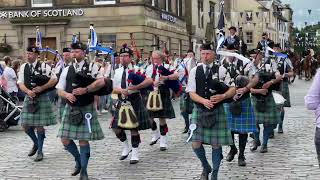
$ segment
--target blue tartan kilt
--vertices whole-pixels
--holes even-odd
[[[251,103],[251,98],[249,97],[242,100],[241,101],[241,114],[238,116],[234,116],[230,111],[230,104],[227,103],[225,104],[224,105],[227,116],[228,123],[228,127],[231,131],[241,133],[258,132],[256,125],[256,121],[253,107]]]
[[[132,95],[128,96],[128,100],[129,100],[133,108],[138,120],[139,124],[138,130],[146,130],[151,128],[151,123],[148,112],[146,108],[145,103],[140,93],[136,93],[134,94],[130,94]],[[118,126],[119,114],[120,106],[116,108],[113,119],[111,123],[111,128],[116,129],[120,128],[121,129],[125,129]]]
[[[171,119],[175,118],[175,114],[173,106],[171,100],[171,96],[169,88],[165,88],[160,86],[159,89],[161,97],[163,108],[162,110],[158,111],[148,111],[151,118],[164,118]]]

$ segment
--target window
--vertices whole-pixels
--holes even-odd
[[[246,19],[247,23],[248,21],[252,21],[253,19],[253,15],[252,11],[247,11],[246,14]]]
[[[151,0],[151,5],[155,7],[158,7],[158,0]]]
[[[177,16],[182,16],[182,0],[176,0],[176,8]]]
[[[203,28],[204,26],[204,19],[203,15],[204,17],[203,6],[203,0],[198,0],[198,26],[199,28]]]
[[[215,16],[214,14],[215,10],[215,4],[212,2],[210,2],[210,11],[209,9],[210,15],[210,23],[213,24],[214,24],[214,20]]]
[[[159,3],[160,10],[161,9],[164,11],[166,11],[166,8],[167,4],[166,6],[167,2],[166,0],[160,0]]]
[[[94,5],[99,5],[112,4],[116,4],[116,0],[94,0]]]
[[[179,47],[178,52],[178,53],[181,58],[182,54],[182,40],[179,40],[178,49]]]
[[[52,5],[52,0],[34,0],[30,1],[32,2],[32,7],[51,7]]]
[[[70,1],[62,0],[56,0],[56,4],[57,6],[70,5],[86,5],[88,4],[88,0],[74,0]]]
[[[101,43],[102,46],[107,47],[113,47],[111,48],[115,50],[116,48],[116,35],[108,34],[98,34],[98,39],[100,44]]]
[[[153,50],[157,50],[161,47],[159,47],[160,43],[159,37],[157,35],[153,35],[153,45],[152,43]]]
[[[171,12],[172,12],[172,9],[171,0],[165,0],[168,1],[166,3],[167,7],[166,5],[166,11]]]
[[[253,42],[253,32],[246,32],[247,42],[247,44],[252,44]]]
[[[26,0],[4,0],[0,1],[0,7],[17,7],[26,6]]]

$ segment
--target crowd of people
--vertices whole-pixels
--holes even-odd
[[[225,159],[231,163],[238,153],[238,166],[246,166],[245,149],[250,134],[253,139],[253,143],[249,150],[256,151],[260,146],[260,153],[268,153],[268,140],[274,136],[274,128],[279,134],[284,132],[283,124],[285,111],[284,107],[290,107],[289,78],[294,76],[293,65],[289,58],[283,55],[280,45],[269,39],[267,34],[263,33],[256,50],[252,51],[251,57],[242,59],[234,56],[218,56],[211,42],[205,42],[201,48],[199,61],[195,57],[195,53],[191,49],[182,57],[175,59],[170,57],[169,53],[154,50],[146,60],[139,59],[134,61],[134,51],[125,45],[115,55],[114,63],[106,62],[104,56],[97,56],[93,62],[86,58],[86,46],[80,42],[76,42],[63,49],[63,62],[54,66],[40,61],[38,48],[31,46],[27,48],[25,62],[12,61],[10,57],[4,57],[5,65],[2,84],[10,95],[18,97],[19,92],[25,95],[21,117],[21,123],[25,132],[32,141],[32,147],[28,156],[36,155],[35,162],[42,161],[44,157],[43,148],[43,143],[46,137],[44,127],[59,123],[59,130],[58,134],[65,149],[74,157],[75,167],[72,176],[80,175],[80,179],[88,179],[87,167],[90,157],[90,141],[104,139],[104,134],[98,120],[98,115],[109,110],[112,115],[110,126],[123,147],[119,160],[123,161],[130,156],[130,164],[139,164],[139,157],[140,131],[151,129],[152,135],[150,145],[155,145],[159,140],[159,151],[165,151],[169,148],[168,138],[169,128],[166,121],[176,118],[172,101],[172,97],[180,97],[180,113],[186,123],[183,133],[189,133],[193,151],[200,161],[203,169],[200,179],[218,179],[218,172],[223,157],[222,146],[230,146],[230,150]],[[230,26],[230,34],[222,45],[219,51],[238,53],[243,47],[242,40],[236,35],[237,29]],[[210,145],[212,149],[212,165],[207,161],[204,145]],[[283,103],[276,103],[273,92],[278,92],[287,100]],[[235,143],[235,133],[239,138],[239,150]],[[59,108],[58,114],[52,109],[55,105]],[[128,138],[126,129],[131,132]],[[79,141],[79,149],[75,141]],[[262,130],[263,137],[259,138]],[[127,139],[131,138],[131,145]]]

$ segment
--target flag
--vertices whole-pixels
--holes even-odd
[[[36,47],[41,48],[42,48],[42,31],[41,33],[38,27],[36,30]]]
[[[219,19],[217,29],[222,30],[223,30],[225,26],[224,11],[224,1],[222,1],[220,5],[221,5],[221,7]]]
[[[93,25],[90,25],[90,37],[89,35],[90,39],[90,42],[89,47],[91,48],[92,47],[96,47],[98,42],[97,38],[97,34],[94,28],[93,29]]]
[[[78,38],[76,34],[75,33],[72,37],[72,44],[75,43],[79,42],[78,41]]]
[[[1,64],[0,65],[0,77],[2,75],[4,70]]]

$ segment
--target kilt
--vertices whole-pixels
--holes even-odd
[[[197,122],[198,119],[201,118],[201,114],[202,110],[196,106],[194,107],[191,120],[191,124],[197,124],[197,128],[195,130],[191,139],[194,142],[201,142],[204,144],[221,146],[222,145],[232,145],[233,143],[231,135],[231,132],[227,125],[227,121],[226,116],[223,105],[221,105],[217,107],[217,113],[218,117],[215,125],[211,128],[204,128],[199,126]]]
[[[60,97],[59,96],[57,105],[58,111],[57,116],[57,120],[60,124],[62,121],[63,114],[66,104],[66,100],[62,99],[62,97]]]
[[[104,135],[99,122],[97,118],[97,114],[95,109],[94,108],[93,104],[88,105],[86,106],[80,107],[81,112],[82,111],[83,115],[85,115],[85,113],[92,113],[91,126],[92,133],[89,133],[89,130],[85,122],[80,125],[75,125],[68,123],[66,118],[68,118],[70,112],[71,106],[67,104],[63,113],[62,122],[59,129],[57,137],[74,140],[85,140],[87,141],[100,140],[104,138]],[[84,121],[86,121],[85,118]]]
[[[281,92],[280,92],[282,95],[286,100],[283,106],[284,107],[291,107],[290,94],[289,89],[289,85],[288,81],[283,81],[280,86],[280,88]]]
[[[233,116],[231,112],[230,111],[230,106],[228,103],[224,104],[225,109],[227,116],[228,123],[228,127],[231,131],[241,133],[257,132],[258,131],[256,125],[256,120],[254,115],[254,111],[253,107],[251,103],[251,98],[249,97],[242,100],[241,101],[241,108],[242,110],[240,115],[238,116]]]
[[[47,94],[43,94],[37,97],[36,97],[39,109],[34,113],[32,113],[28,112],[28,106],[29,98],[26,96],[24,100],[23,105],[22,111],[20,116],[21,120],[21,125],[24,126],[48,126],[57,124],[56,120],[54,112],[55,112]]]
[[[183,112],[187,112],[188,114],[192,114],[192,110],[194,105],[193,102],[190,97],[187,93],[183,92],[180,97],[180,111]]]
[[[154,111],[148,111],[151,118],[164,118],[171,119],[175,118],[175,113],[172,105],[171,98],[170,90],[167,88],[162,87],[160,86],[159,88],[162,102],[163,106],[163,108],[162,110],[153,112]]]
[[[138,120],[139,124],[138,130],[143,130],[150,129],[151,127],[151,121],[150,121],[148,112],[146,108],[145,103],[140,94],[141,93],[134,93],[136,94],[131,94],[128,98],[133,108]],[[120,106],[117,108],[116,109],[113,119],[111,123],[111,128],[117,128],[124,129],[119,127],[118,126],[119,114]]]
[[[254,112],[256,120],[258,124],[271,125],[279,124],[278,123],[280,120],[280,113],[277,105],[276,105],[273,97],[272,94],[269,94],[266,98],[266,102],[265,106],[266,112],[259,112],[256,110],[257,98],[254,96],[252,96],[252,104],[254,108]]]

